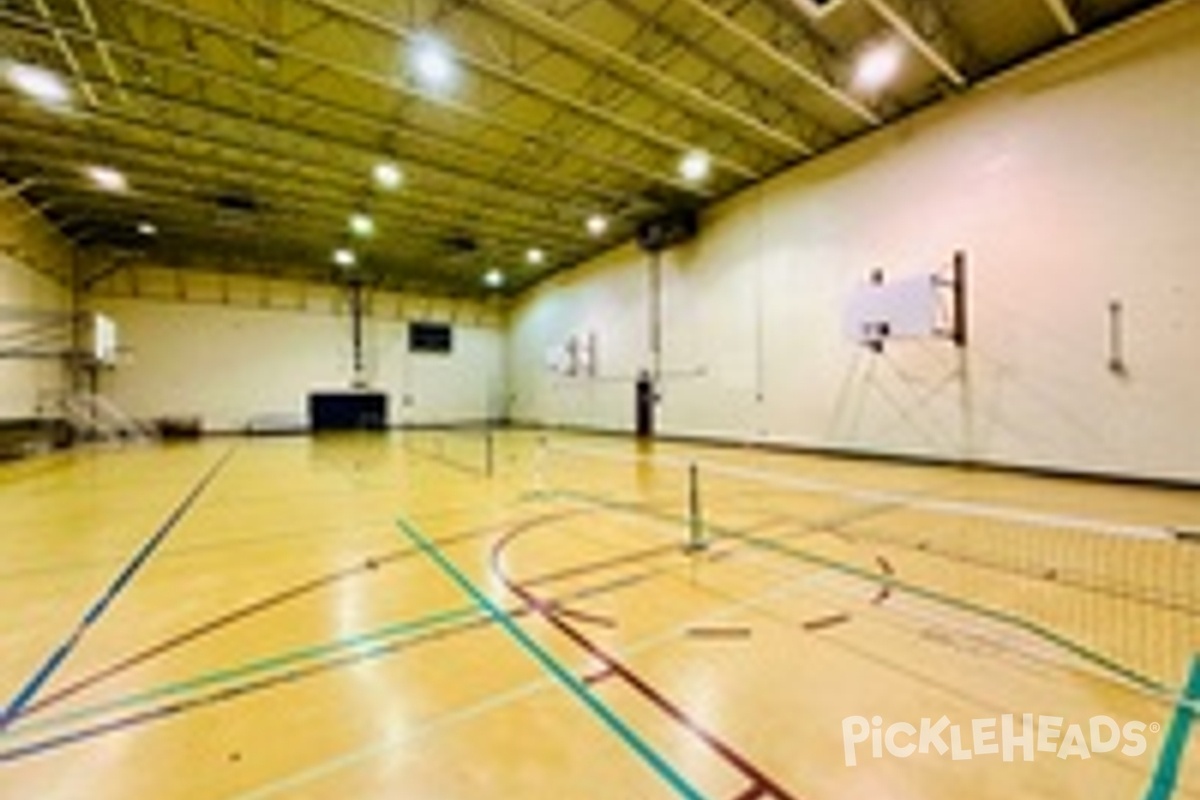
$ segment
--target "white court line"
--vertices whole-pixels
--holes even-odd
[[[1128,524],[1080,516],[1050,513],[974,501],[939,500],[914,493],[863,489],[831,482],[727,465],[719,462],[660,455],[631,455],[595,448],[549,444],[543,445],[551,451],[628,463],[661,463],[683,467],[695,464],[705,472],[808,492],[834,495],[858,501],[902,506],[906,508],[938,512],[954,515],[997,520],[1050,528],[1083,530],[1113,536],[1151,540],[1176,541],[1175,536],[1165,527]]]

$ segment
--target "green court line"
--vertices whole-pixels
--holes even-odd
[[[1175,689],[1043,625],[1015,614],[981,605],[916,584],[905,581],[892,575],[885,575],[780,542],[755,536],[709,522],[708,531],[713,535],[739,541],[847,575],[902,591],[908,594],[1022,630],[1076,656],[1157,696],[1175,700],[1179,694]],[[604,499],[577,492],[552,492],[548,495],[578,500],[683,526],[688,522],[684,517],[659,511],[635,504]]]
[[[284,652],[280,654],[230,667],[216,670],[95,705],[18,726],[0,736],[0,741],[42,732],[116,711],[158,700],[177,696],[267,673],[342,652],[358,650],[370,655],[372,646],[386,646],[394,642],[460,623],[465,620],[483,617],[473,605],[434,613],[415,619],[390,624],[375,630],[317,645]]]
[[[1195,720],[1196,713],[1188,702],[1200,699],[1200,653],[1193,658],[1190,674],[1181,701],[1177,703],[1159,759],[1157,767],[1144,800],[1169,800],[1177,787],[1180,764],[1184,755],[1192,724]]]
[[[597,716],[665,782],[680,796],[694,800],[707,800],[705,795],[693,786],[611,709],[596,697],[584,683],[576,677],[543,648],[513,620],[511,616],[494,603],[459,570],[434,543],[403,518],[397,520],[401,532],[438,566],[451,580],[510,635],[523,650]]]

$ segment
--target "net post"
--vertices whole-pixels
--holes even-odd
[[[688,512],[689,526],[689,537],[684,549],[689,554],[700,552],[707,548],[708,544],[705,535],[700,494],[698,465],[694,462],[689,465],[689,508]]]

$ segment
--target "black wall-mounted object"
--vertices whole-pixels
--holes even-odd
[[[693,239],[699,231],[699,217],[694,209],[678,209],[642,223],[637,227],[636,238],[639,246],[644,252],[657,253]]]
[[[388,425],[388,398],[386,394],[377,392],[315,392],[309,395],[309,411],[310,427],[313,432],[356,430],[385,430]]]
[[[453,331],[451,326],[445,323],[425,322],[410,322],[408,333],[409,352],[418,353],[436,353],[447,354],[453,351]]]
[[[648,439],[654,437],[655,427],[655,407],[657,400],[654,382],[649,374],[643,373],[638,376],[635,385],[635,414],[636,436],[641,439]]]

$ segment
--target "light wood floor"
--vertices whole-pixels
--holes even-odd
[[[66,453],[0,465],[0,695],[9,716],[0,738],[0,798],[404,798],[472,800],[685,798],[857,800],[1063,798],[1141,800],[1162,758],[1191,659],[1200,649],[1200,544],[1173,540],[1168,528],[1200,530],[1200,493],[720,448],[512,432],[496,436],[490,457],[481,434],[427,432],[330,438],[211,439],[199,443]],[[961,760],[934,752],[874,758],[869,741],[856,746],[856,766],[846,765],[843,720],[880,717],[883,726],[947,717],[970,747],[972,721],[1006,714],[1063,717],[1063,728],[1101,716],[1147,723],[1145,753],[1098,752],[1085,759],[1038,751],[1031,762],[984,754]],[[1183,745],[1174,797],[1200,798],[1200,745],[1195,734]],[[695,462],[701,525],[690,524],[689,467]]]

